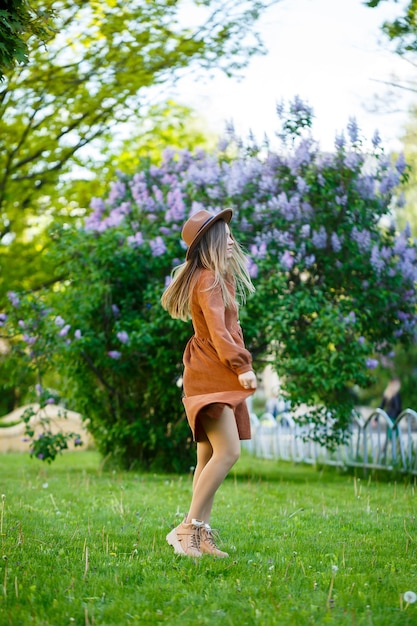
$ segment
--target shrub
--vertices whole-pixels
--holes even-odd
[[[38,312],[24,320],[28,327],[24,337],[15,324],[21,305],[15,306],[5,325],[34,367],[41,373],[53,364],[62,375],[63,391],[72,407],[83,414],[101,452],[128,466],[184,470],[193,462],[193,449],[181,402],[181,356],[192,326],[171,320],[158,303],[173,267],[184,259],[184,248],[180,239],[180,228],[190,213],[202,208],[215,212],[229,205],[234,209],[232,228],[249,253],[250,268],[257,290],[241,314],[247,342],[259,366],[264,359],[271,358],[295,407],[303,402],[311,408],[299,421],[308,427],[308,436],[332,447],[348,435],[354,404],[354,389],[367,386],[380,356],[388,353],[398,341],[406,345],[414,340],[416,317],[416,247],[408,229],[398,234],[390,218],[396,191],[407,172],[402,158],[394,165],[384,153],[376,134],[370,151],[365,149],[355,121],[350,119],[346,137],[337,136],[334,154],[322,154],[309,132],[313,112],[297,98],[288,108],[278,107],[281,126],[279,152],[249,141],[246,145],[230,131],[215,153],[166,150],[159,166],[143,162],[134,177],[118,173],[106,198],[93,198],[91,213],[79,228],[53,231],[54,245],[51,253],[66,279],[35,299],[31,293],[20,301]]]

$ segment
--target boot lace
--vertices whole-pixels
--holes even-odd
[[[212,528],[207,525],[203,528],[202,539],[204,541],[214,548],[218,550],[219,549],[217,545],[216,546],[215,538],[215,536],[218,541],[219,539],[219,535],[217,530]]]

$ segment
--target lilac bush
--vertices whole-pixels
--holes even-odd
[[[307,404],[309,409],[300,419],[308,436],[330,447],[348,436],[354,405],[353,389],[369,386],[380,358],[389,353],[398,342],[408,345],[416,339],[416,244],[408,228],[398,233],[390,215],[408,168],[401,157],[394,164],[384,152],[376,132],[369,149],[365,149],[356,120],[350,119],[345,133],[336,137],[333,153],[322,153],[311,135],[312,110],[298,98],[292,103],[278,105],[280,147],[276,150],[236,137],[231,127],[214,153],[165,150],[159,165],[143,162],[134,177],[118,172],[106,198],[92,198],[91,212],[78,230],[55,231],[54,259],[69,279],[39,297],[44,332],[41,337],[28,321],[24,336],[17,325],[22,296],[16,295],[14,322],[0,321],[14,332],[16,346],[24,344],[28,355],[40,341],[48,357],[42,368],[53,363],[62,376],[63,388],[71,407],[83,413],[101,451],[131,465],[169,469],[186,469],[192,462],[192,448],[180,400],[181,356],[192,327],[169,318],[158,303],[173,267],[184,260],[185,250],[179,237],[182,224],[190,214],[203,208],[216,212],[226,207],[234,208],[233,230],[248,252],[249,266],[257,291],[242,311],[243,330],[259,370],[267,360],[273,363],[294,405]]]

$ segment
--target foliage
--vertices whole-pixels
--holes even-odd
[[[67,279],[38,297],[10,294],[11,314],[4,322],[11,341],[38,373],[39,383],[52,363],[67,383],[64,392],[72,408],[83,413],[101,451],[130,466],[189,467],[193,459],[180,399],[181,355],[192,328],[170,319],[158,302],[173,266],[185,257],[179,233],[188,214],[203,207],[215,211],[228,205],[235,209],[233,227],[250,254],[250,269],[258,290],[242,314],[247,341],[258,366],[271,358],[295,408],[304,403],[311,408],[299,421],[308,427],[308,436],[331,447],[347,436],[355,400],[353,389],[369,385],[377,362],[398,343],[406,345],[415,340],[416,310],[416,247],[408,229],[399,234],[391,223],[380,223],[389,216],[395,186],[405,177],[406,165],[400,156],[395,166],[382,150],[378,135],[373,138],[373,153],[363,150],[356,121],[350,120],[346,137],[338,135],[334,154],[323,155],[309,133],[304,133],[311,123],[311,109],[297,98],[287,110],[280,105],[282,151],[266,151],[250,142],[246,146],[232,131],[216,152],[166,151],[160,165],[145,162],[134,176],[119,173],[106,198],[93,198],[92,211],[82,229],[55,229],[52,261]]]
[[[41,15],[48,15],[54,7],[56,28],[46,45],[32,46],[30,65],[10,68],[0,89],[0,308],[4,307],[7,291],[40,289],[64,278],[46,254],[51,242],[46,229],[53,223],[75,223],[85,212],[92,195],[104,193],[116,166],[131,171],[140,155],[155,158],[166,144],[191,148],[207,145],[207,140],[199,128],[191,111],[165,98],[167,87],[184,72],[206,72],[219,69],[231,74],[245,66],[252,54],[264,51],[254,28],[261,11],[271,3],[252,0],[192,2],[188,5],[189,15],[184,15],[182,3],[160,0],[156,2],[141,2],[134,0],[120,4],[110,0],[103,2],[60,2],[58,7],[52,0],[36,0],[36,11]],[[20,372],[20,387],[9,388],[10,370],[14,370],[13,362],[2,357],[0,364],[0,411],[14,409],[25,388],[34,384],[27,372]]]
[[[415,528],[416,490],[413,482],[368,480],[316,468],[243,457],[217,493],[212,525],[219,529],[222,546],[232,555],[225,561],[204,556],[200,561],[174,555],[164,537],[186,512],[192,488],[191,477],[102,470],[98,454],[79,452],[63,455],[51,466],[38,467],[23,455],[0,455],[2,491],[0,503],[1,540],[0,545],[0,624],[90,624],[120,626],[152,626],[159,624],[182,626],[229,624],[233,626],[303,626],[316,624],[332,626],[411,626],[417,622],[417,602],[407,603],[408,591],[417,592],[417,576],[415,564]]]
[[[51,37],[53,31],[50,19],[53,13],[52,7],[39,10],[30,5],[26,0],[3,0],[0,10],[0,81],[4,80],[4,72],[13,68],[16,63],[25,64],[29,61],[28,37],[34,36],[44,43]]]
[[[82,439],[78,433],[70,432],[66,432],[59,430],[56,432],[53,428],[53,420],[49,417],[45,408],[49,405],[55,403],[55,398],[51,397],[47,389],[43,389],[38,383],[37,388],[39,399],[38,405],[28,407],[21,415],[21,419],[25,426],[24,433],[26,441],[30,442],[30,456],[50,463],[55,460],[58,455],[68,448],[68,442],[72,440],[75,447],[83,445]],[[59,410],[57,415],[66,419],[66,412]]]
[[[410,52],[415,53],[417,50],[417,6],[415,0],[408,0],[408,4],[404,2],[404,7],[401,8],[404,14],[390,22],[388,21],[384,23],[382,29],[391,41],[397,41],[397,52],[401,55]],[[365,4],[373,9],[386,0],[368,0]]]
[[[186,71],[219,69],[229,74],[236,72],[246,65],[250,56],[264,50],[253,27],[268,2],[251,0],[212,0],[202,3],[196,0],[188,7],[195,17],[182,20],[181,3],[164,0],[149,2],[129,0],[120,5],[112,0],[86,2],[62,0],[56,18],[57,34],[49,41],[46,49],[42,46],[31,52],[31,64],[9,71],[0,92],[0,239],[11,257],[18,257],[21,247],[45,228],[54,219],[62,219],[56,187],[79,163],[80,154],[89,146],[89,154],[100,154],[103,143],[108,143],[115,126],[121,134],[124,123],[132,135],[131,125],[150,116],[153,102],[163,99],[162,87]],[[38,0],[38,11],[51,11],[55,3],[51,0]],[[30,247],[39,254],[43,243],[39,249]],[[64,218],[71,212],[63,210]]]

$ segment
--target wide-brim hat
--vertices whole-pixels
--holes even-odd
[[[186,221],[183,227],[181,235],[183,240],[188,247],[186,258],[188,260],[190,256],[205,233],[215,223],[220,220],[230,223],[233,213],[232,209],[228,208],[223,210],[215,215],[206,210],[202,210],[197,212]]]

